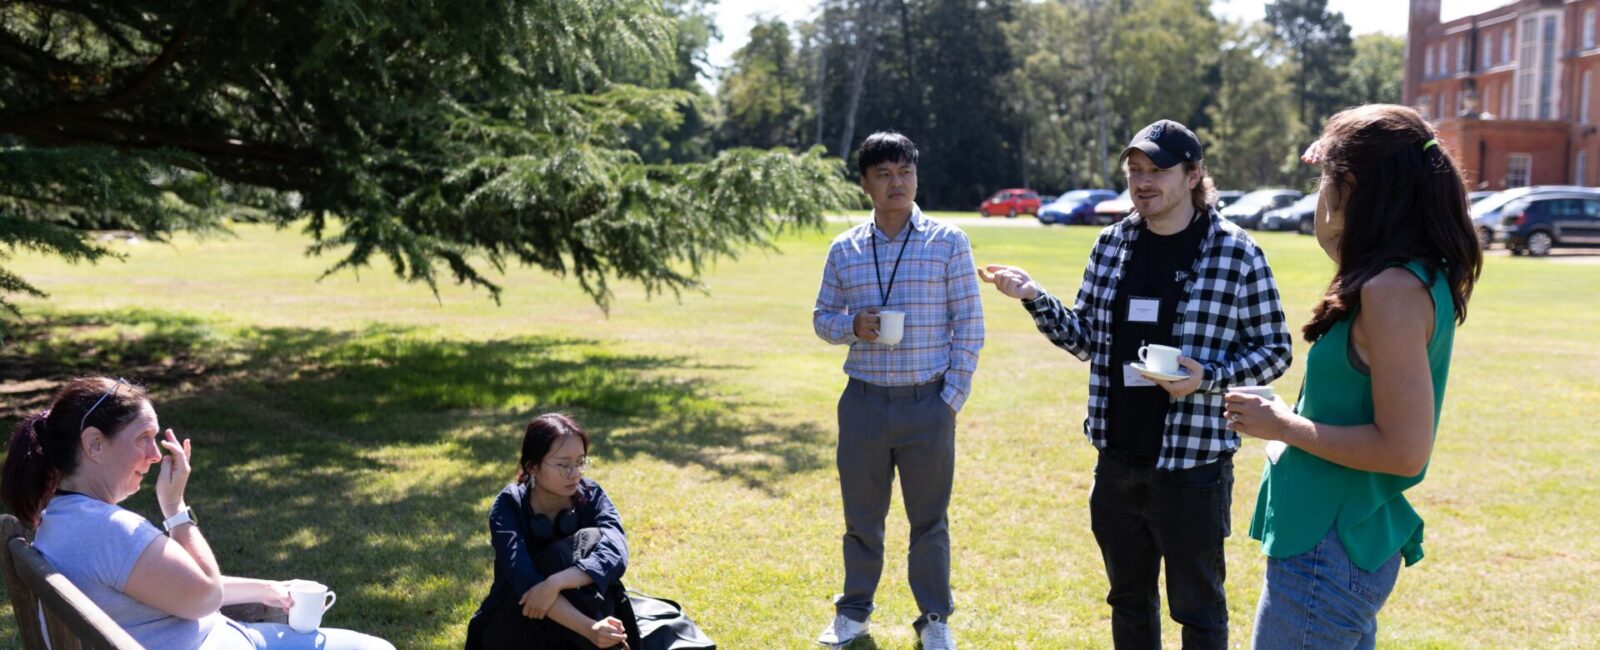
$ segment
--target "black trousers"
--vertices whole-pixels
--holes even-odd
[[[1164,559],[1168,602],[1172,618],[1182,626],[1183,649],[1227,648],[1228,616],[1224,587],[1225,567],[1223,540],[1229,535],[1233,470],[1231,456],[1211,464],[1172,472],[1132,462],[1112,451],[1102,451],[1095,469],[1095,479],[1090,498],[1091,524],[1103,557],[1110,586],[1106,602],[1111,606],[1113,640],[1117,650],[1159,650],[1161,622],[1158,579]]]
[[[488,614],[481,636],[483,650],[591,650],[597,648],[587,638],[549,619],[530,619],[523,615],[518,594]],[[594,585],[561,592],[561,596],[587,616],[598,621],[612,615],[623,620],[628,630],[630,648],[639,648],[637,624],[627,603],[623,587],[617,582],[604,594]],[[591,552],[601,539],[598,529],[588,528],[579,530],[571,536],[551,543],[536,552],[533,557],[535,568],[542,574],[548,576],[571,567]]]

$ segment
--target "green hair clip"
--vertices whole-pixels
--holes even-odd
[[[1437,139],[1431,139],[1423,144],[1422,149],[1425,151],[1430,148],[1438,145]]]

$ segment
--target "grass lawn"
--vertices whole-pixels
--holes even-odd
[[[20,412],[37,407],[56,378],[88,373],[121,374],[150,384],[164,425],[196,440],[190,496],[225,571],[234,575],[319,579],[340,593],[325,623],[378,633],[402,648],[456,648],[492,574],[485,522],[491,498],[513,473],[522,424],[539,411],[569,410],[596,435],[594,472],[623,512],[633,556],[625,582],[634,589],[675,599],[726,648],[806,648],[827,619],[841,582],[839,497],[833,460],[835,410],[845,350],[817,340],[808,317],[830,231],[785,236],[776,252],[753,251],[708,273],[707,292],[647,300],[636,287],[622,286],[608,318],[569,281],[520,269],[505,277],[504,304],[453,286],[435,296],[378,268],[316,280],[330,260],[305,257],[299,234],[247,225],[233,238],[116,245],[129,259],[84,267],[23,255],[5,264],[53,294],[49,302],[26,302],[27,323],[0,346],[0,424],[8,435]],[[1410,494],[1427,522],[1427,560],[1404,571],[1381,621],[1381,648],[1588,648],[1600,634],[1600,444],[1593,432],[1599,405],[1600,266],[1593,257],[1569,260],[1492,257],[1457,343],[1446,408],[1428,480]],[[986,290],[988,336],[972,397],[961,416],[951,527],[958,639],[970,648],[1109,648],[1104,576],[1086,516],[1094,452],[1081,435],[1088,367],[1049,345],[1016,303]],[[994,228],[964,219],[979,261],[1021,264],[1061,294],[1075,291],[1095,228]],[[1238,458],[1227,583],[1234,646],[1246,648],[1265,561],[1246,532],[1263,461],[1260,443],[1248,442]],[[904,582],[906,523],[898,502],[888,519],[888,558],[870,648],[913,648],[915,607]],[[1332,269],[1310,236],[1263,233],[1291,321],[1297,330]],[[0,608],[0,648],[18,647],[8,600]],[[1297,341],[1295,366],[1277,386],[1294,395],[1306,346]],[[125,504],[149,517],[158,512],[148,488]],[[1178,627],[1168,620],[1166,647],[1178,648]]]

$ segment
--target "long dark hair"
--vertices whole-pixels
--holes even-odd
[[[110,439],[140,414],[140,407],[148,401],[148,395],[142,387],[119,380],[102,377],[73,379],[59,389],[46,409],[24,418],[10,438],[7,457],[0,472],[0,497],[17,517],[30,527],[38,527],[40,514],[54,493],[60,481],[78,468],[80,443],[83,431],[90,427],[96,428]]]
[[[1320,140],[1320,161],[1327,190],[1344,197],[1344,230],[1334,253],[1338,270],[1302,332],[1308,341],[1316,341],[1341,319],[1358,311],[1362,286],[1390,266],[1414,259],[1423,260],[1434,272],[1446,274],[1457,322],[1465,322],[1468,301],[1483,264],[1480,244],[1470,220],[1465,186],[1455,162],[1442,145],[1428,144],[1438,136],[1416,110],[1402,105],[1370,104],[1341,111],[1330,118]]]
[[[547,413],[534,418],[527,425],[521,447],[521,455],[515,480],[519,483],[529,484],[538,465],[554,447],[567,437],[577,437],[581,442],[586,456],[590,445],[589,435],[577,422],[567,415],[558,413]],[[581,494],[574,496],[575,501],[582,499]]]

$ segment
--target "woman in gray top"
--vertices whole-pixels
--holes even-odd
[[[288,582],[223,576],[185,501],[191,443],[159,428],[157,416],[143,388],[125,382],[101,377],[72,380],[58,391],[46,410],[25,418],[11,437],[0,483],[0,496],[20,520],[36,529],[35,548],[144,647],[168,649],[253,649],[394,650],[389,642],[360,633],[326,628],[302,635],[281,624],[237,623],[218,612],[224,604],[258,603],[287,608],[289,602]],[[160,467],[156,490],[166,534],[141,516],[115,505],[137,492],[144,477],[159,461]]]

